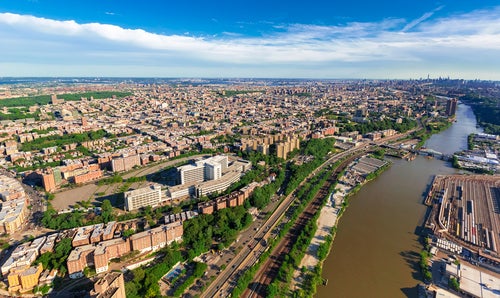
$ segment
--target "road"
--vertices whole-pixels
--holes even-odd
[[[266,249],[261,239],[268,241],[270,237],[274,237],[279,230],[275,228],[295,199],[295,190],[282,200],[280,204],[268,219],[257,232],[250,243],[241,250],[229,264],[226,270],[222,271],[212,283],[207,288],[199,297],[208,297],[225,296],[230,293],[237,283],[237,279],[242,275],[244,271],[252,266]],[[366,143],[358,147],[349,149],[341,153],[332,156],[310,174],[298,187],[302,187],[303,183],[318,173],[325,167],[342,159],[354,153],[362,151],[371,145]]]
[[[337,177],[344,168],[355,159],[366,153],[362,150],[352,155],[345,160],[335,169],[335,173],[328,177],[327,181],[323,184],[318,192],[300,215],[282,241],[276,246],[271,255],[260,268],[254,277],[253,281],[242,296],[245,297],[266,297],[266,291],[267,287],[274,279],[277,275],[285,256],[289,254],[302,230],[306,227],[307,224],[322,206],[322,201],[329,195],[328,191],[333,183],[335,183]]]
[[[261,239],[268,240],[272,235],[274,238],[275,229],[288,208],[291,206],[295,198],[295,190],[282,200],[274,212],[264,224],[265,230],[261,230],[256,233],[251,243],[240,251],[228,265],[226,270],[222,271],[210,285],[205,290],[200,297],[224,297],[229,295],[236,284],[239,277],[249,268],[255,263],[266,248],[262,244]],[[370,143],[366,142],[356,147],[351,148],[338,154],[333,155],[301,182],[298,188],[306,181],[315,175],[325,167],[338,161],[352,154],[362,152],[374,147],[406,136],[413,132],[414,129],[403,134],[399,134],[381,139]]]
[[[32,230],[41,227],[40,222],[41,218],[43,217],[43,213],[46,209],[46,204],[45,195],[32,187],[24,183],[18,179],[9,171],[3,168],[0,168],[0,174],[4,175],[11,178],[18,180],[21,184],[24,190],[29,202],[30,210],[29,218],[23,227],[22,231]]]

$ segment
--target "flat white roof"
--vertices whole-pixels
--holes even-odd
[[[461,276],[460,281],[460,288],[464,291],[472,294],[478,297],[483,297],[487,298],[492,297],[500,297],[500,279],[491,275],[487,273],[482,272],[472,267],[465,265],[461,264],[460,267]]]
[[[439,288],[437,288],[436,291],[436,298],[460,298],[460,296],[458,296],[446,290]]]

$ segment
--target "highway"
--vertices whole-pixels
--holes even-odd
[[[237,280],[245,270],[252,266],[257,261],[261,254],[265,251],[266,247],[262,245],[261,239],[268,241],[271,236],[274,237],[277,230],[275,229],[288,208],[291,206],[295,198],[295,191],[284,198],[271,215],[257,232],[249,244],[242,249],[228,265],[207,288],[199,297],[224,297],[229,294],[237,283]],[[366,143],[358,147],[349,149],[341,153],[332,156],[310,174],[298,187],[302,187],[303,183],[315,175],[325,167],[354,153],[366,150],[370,145]]]
[[[290,229],[287,234],[274,249],[271,255],[260,268],[258,272],[256,273],[250,286],[242,296],[245,297],[266,297],[266,291],[267,287],[274,279],[277,275],[285,256],[289,254],[293,246],[301,232],[322,206],[322,202],[329,194],[330,186],[336,182],[337,177],[345,167],[355,159],[365,154],[364,149],[349,156],[336,168],[334,173],[330,175],[312,200],[308,204]]]
[[[262,225],[263,229],[259,229],[248,245],[244,246],[242,250],[234,257],[228,265],[205,290],[199,297],[225,297],[229,295],[236,284],[239,277],[249,268],[254,265],[260,256],[266,249],[262,244],[261,239],[268,240],[271,236],[275,237],[275,229],[284,215],[295,199],[295,190],[283,199],[266,222]],[[343,152],[331,156],[300,183],[297,189],[301,187],[303,183],[315,175],[325,167],[338,161],[352,154],[358,153],[363,151],[367,151],[377,146],[406,136],[413,132],[414,129],[403,134],[397,134],[393,136],[384,138],[373,142],[365,142],[358,146],[349,149]]]

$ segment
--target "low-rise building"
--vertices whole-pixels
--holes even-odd
[[[182,240],[183,230],[183,226],[181,221],[176,221],[153,229],[135,234],[127,239],[119,238],[76,247],[71,252],[67,260],[67,267],[70,278],[77,278],[82,277],[84,268],[90,266],[94,266],[97,273],[107,272],[109,261],[114,258],[119,258],[132,251],[138,251],[142,253],[157,250],[169,244],[174,241],[178,241]],[[116,224],[112,223],[113,227]]]
[[[6,261],[2,265],[0,269],[2,274],[4,277],[13,269],[20,267],[30,266],[36,259],[40,252],[35,248],[38,246],[31,247],[31,243],[28,242],[17,246]]]
[[[33,289],[38,283],[40,275],[43,269],[43,267],[41,263],[40,263],[36,266],[34,266],[30,267],[26,270],[20,274],[21,285],[22,287],[22,291],[28,291]]]
[[[75,278],[83,277],[83,272],[84,268],[94,264],[93,253],[95,249],[95,245],[91,244],[87,244],[89,245],[80,246],[73,249],[67,259],[67,265],[69,277],[74,279]]]
[[[97,170],[95,171],[90,171],[86,173],[81,174],[74,176],[74,183],[76,184],[80,184],[95,180],[100,178],[103,177],[103,173],[101,170]]]
[[[0,234],[6,234],[12,233],[20,229],[25,222],[28,217],[29,213],[28,205],[26,199],[21,199],[4,202],[2,204],[2,209],[0,212]]]
[[[14,292],[18,291],[23,292],[32,290],[38,283],[40,275],[43,269],[42,264],[39,264],[35,266],[27,266],[17,267],[11,270],[7,278],[9,285],[9,289],[8,287],[9,292]]]
[[[46,252],[52,252],[55,245],[55,241],[58,235],[58,233],[57,233],[47,236],[46,240],[42,247],[40,249],[40,254],[42,254]]]
[[[198,203],[198,209],[199,213],[204,214],[212,214],[214,211],[219,210],[226,208],[239,206],[244,204],[244,202],[250,195],[254,188],[253,184],[252,187],[246,187],[241,190],[232,192],[228,195],[223,196],[211,201],[204,202]]]
[[[112,239],[114,234],[114,232],[117,226],[116,221],[110,221],[112,222],[108,222],[102,234],[102,239],[103,241]]]
[[[21,184],[15,179],[0,174],[0,197],[2,201],[0,215],[0,234],[12,233],[19,229],[24,223],[28,217],[29,214],[27,197]]]
[[[198,212],[196,211],[184,211],[179,213],[166,215],[164,219],[165,220],[165,224],[174,223],[172,222],[180,221],[182,222],[192,218],[198,216]]]
[[[43,271],[39,279],[39,285],[51,284],[54,280],[57,274],[58,270],[54,269],[50,270],[47,270]]]
[[[86,226],[78,228],[76,233],[72,241],[72,246],[75,247],[90,244],[90,236],[94,229],[93,225],[89,226]]]
[[[126,298],[126,295],[124,283],[123,273],[117,272],[110,272],[95,282],[94,289],[90,292],[90,296],[94,298]]]
[[[100,242],[102,237],[101,237],[104,232],[104,225],[105,224],[101,223],[93,226],[93,230],[90,236],[90,243],[95,243]]]
[[[131,170],[134,166],[139,166],[140,164],[140,159],[139,155],[134,154],[136,155],[132,155],[115,158],[111,160],[111,167],[113,172],[119,172]]]
[[[112,259],[119,258],[123,256],[131,251],[129,240],[126,239],[119,238],[101,242],[96,246],[94,253],[94,265],[97,273],[107,272],[108,268],[109,261]]]

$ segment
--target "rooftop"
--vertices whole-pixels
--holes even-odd
[[[475,268],[462,264],[458,266],[454,264],[446,264],[446,271],[456,276],[457,274],[459,277],[460,285],[460,289],[477,297],[485,298],[494,297],[500,297],[500,279],[489,274],[481,271]]]

